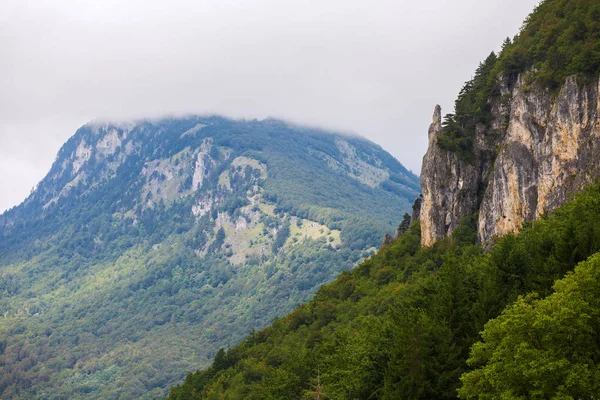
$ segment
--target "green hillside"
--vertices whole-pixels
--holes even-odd
[[[208,366],[219,348],[234,346],[253,329],[259,329],[311,298],[319,287],[373,252],[385,232],[392,232],[418,193],[417,178],[378,146],[363,139],[295,126],[277,120],[233,121],[221,117],[191,117],[115,124],[96,122],[83,126],[61,149],[48,175],[21,205],[0,215],[0,398],[55,399],[100,398],[104,399],[161,397],[188,372]]]
[[[430,247],[420,247],[420,226],[412,225],[408,232],[351,271],[342,273],[334,282],[321,288],[312,300],[265,329],[248,336],[240,345],[218,352],[211,367],[188,375],[184,382],[172,388],[168,399],[451,399],[455,398],[506,399],[595,399],[600,391],[600,363],[597,289],[599,284],[597,268],[600,245],[600,187],[596,185],[535,223],[526,224],[519,234],[500,238],[486,251],[477,245],[476,215],[466,218],[450,237]],[[518,79],[522,79],[524,90],[536,89],[552,95],[569,75],[586,84],[600,76],[600,4],[593,0],[547,0],[540,3],[524,23],[519,35],[505,41],[502,52],[488,56],[458,95],[454,114],[447,114],[437,144],[470,164],[476,160],[473,151],[476,128],[486,126],[486,135],[502,137],[505,128],[491,129],[492,105],[506,105]],[[444,188],[443,177],[436,175],[437,183]]]
[[[598,255],[578,267],[575,274],[555,284],[557,292],[553,294],[553,283],[600,249],[600,188],[596,185],[544,219],[526,227],[519,235],[503,237],[487,254],[472,243],[475,237],[474,229],[466,224],[456,231],[453,236],[429,248],[419,247],[419,224],[413,225],[407,233],[350,272],[344,272],[332,283],[321,288],[312,300],[264,330],[252,334],[241,344],[226,351],[220,351],[209,369],[188,375],[184,383],[172,389],[169,399],[270,399],[315,398],[316,386],[331,399],[376,399],[456,398],[462,380],[465,384],[459,392],[465,398],[567,398],[593,398],[600,389],[600,353],[597,341],[600,329],[594,318],[600,311],[596,290],[600,283],[597,271]],[[475,345],[483,328],[484,343]]]

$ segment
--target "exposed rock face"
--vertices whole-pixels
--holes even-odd
[[[526,91],[522,79],[518,82],[513,92],[510,122],[501,148],[492,173],[489,186],[482,203],[479,221],[479,236],[484,243],[495,235],[501,235],[518,230],[524,221],[531,220],[563,203],[569,195],[583,188],[600,175],[599,141],[600,135],[598,93],[598,84],[587,87],[580,87],[574,78],[568,78],[553,102],[548,91],[536,90]]]
[[[485,244],[495,237],[519,230],[523,222],[532,220],[564,203],[571,195],[582,189],[600,176],[600,128],[598,95],[600,83],[580,85],[574,77],[568,78],[555,96],[548,89],[528,85],[522,75],[509,92],[506,87],[502,88],[502,98],[511,99],[502,106],[501,99],[492,104],[493,119],[490,127],[478,126],[473,148],[474,162],[470,164],[460,160],[456,154],[441,149],[437,144],[437,138],[441,132],[441,110],[436,106],[433,122],[429,130],[429,148],[423,160],[421,180],[423,195],[421,214],[422,244],[427,246],[450,234],[464,216],[479,211],[478,232],[480,241]]]
[[[381,248],[382,248],[392,243],[392,242],[394,238],[388,233],[387,232],[384,236],[384,238],[380,247]]]
[[[343,165],[341,165],[341,169],[346,170],[349,176],[371,187],[375,187],[389,178],[390,175],[388,170],[381,167],[381,161],[377,160],[376,165],[370,164],[359,156],[356,151],[356,148],[346,141],[341,139],[337,139],[336,144],[343,158]],[[332,160],[334,164],[333,165],[339,164],[339,162]]]
[[[411,219],[411,223],[413,223],[420,220],[420,215],[423,198],[422,194],[420,194],[415,200],[413,204],[412,211]]]
[[[208,174],[208,170],[215,165],[209,154],[212,146],[212,139],[207,138],[201,143],[200,150],[197,155],[197,159],[195,165],[193,178],[192,185],[192,190],[195,191],[199,190],[202,187],[205,176]]]
[[[429,130],[429,144],[427,152],[424,157],[421,175],[421,183],[423,197],[420,214],[422,238],[422,245],[429,246],[438,240],[450,234],[460,222],[463,217],[473,212],[477,205],[477,191],[480,178],[477,165],[472,165],[460,160],[456,154],[441,149],[437,144],[437,139],[441,133],[442,128],[441,121],[441,107],[437,105],[434,111],[433,120]]]

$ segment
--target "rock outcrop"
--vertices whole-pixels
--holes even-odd
[[[384,238],[381,245],[380,244],[380,249],[385,248],[383,247],[387,246],[392,243],[394,238],[388,233],[387,232],[384,236]]]
[[[420,220],[420,216],[421,208],[423,200],[423,196],[421,193],[414,201],[412,209],[411,222],[411,224],[415,222]]]
[[[557,92],[529,83],[527,77],[522,74],[509,91],[507,85],[501,86],[501,95],[492,101],[492,119],[488,126],[477,125],[472,152],[473,162],[462,161],[457,154],[438,147],[438,138],[442,131],[440,106],[436,106],[429,132],[429,146],[423,161],[421,180],[423,195],[420,216],[422,235],[422,244],[428,246],[451,233],[465,216],[478,212],[478,236],[482,244],[488,244],[494,237],[518,230],[524,222],[532,220],[564,203],[570,196],[588,185],[600,176],[600,111],[598,97],[600,82],[581,84],[571,76]]]

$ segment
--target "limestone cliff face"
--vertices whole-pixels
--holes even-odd
[[[441,109],[439,105],[434,110],[432,123],[429,128],[429,143],[428,150],[423,160],[421,175],[421,182],[423,197],[420,214],[423,245],[429,246],[439,239],[451,233],[463,217],[471,212],[476,205],[473,203],[477,196],[476,190],[478,177],[474,166],[459,160],[456,154],[443,150],[437,145],[437,139],[441,133]]]
[[[529,85],[522,75],[510,90],[505,86],[500,88],[502,93],[492,104],[492,121],[488,127],[478,126],[473,146],[474,161],[470,163],[460,160],[456,154],[442,149],[436,144],[441,131],[441,110],[437,105],[429,132],[429,146],[423,161],[421,180],[423,195],[421,214],[422,244],[428,246],[451,233],[463,217],[479,210],[478,231],[480,241],[485,244],[494,238],[519,229],[525,221],[533,220],[560,205],[576,192],[582,189],[600,176],[600,111],[598,99],[600,83],[580,85],[574,77],[567,79],[559,91],[553,94],[548,89]]]
[[[474,149],[476,155],[475,161],[471,163],[461,160],[457,154],[442,149],[437,145],[437,140],[442,131],[440,106],[436,106],[434,111],[433,120],[429,130],[429,146],[423,161],[421,175],[422,197],[420,217],[422,234],[422,244],[428,246],[452,233],[464,217],[471,214],[477,209],[481,192],[491,163],[492,146],[486,138],[486,132],[483,126],[477,127]]]

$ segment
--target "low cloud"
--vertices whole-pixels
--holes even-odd
[[[111,119],[153,117],[167,114],[214,113],[241,118],[277,117],[303,124],[354,132],[375,141],[418,174],[426,145],[426,134],[434,104],[440,103],[448,113],[458,90],[489,52],[498,48],[504,37],[514,35],[537,1],[532,0],[390,1],[323,0],[318,2],[261,0],[176,1],[56,0],[51,2],[10,0],[0,3],[0,88],[0,184],[4,189],[0,197],[0,211],[20,202],[47,172],[61,144],[84,122],[98,118]]]

